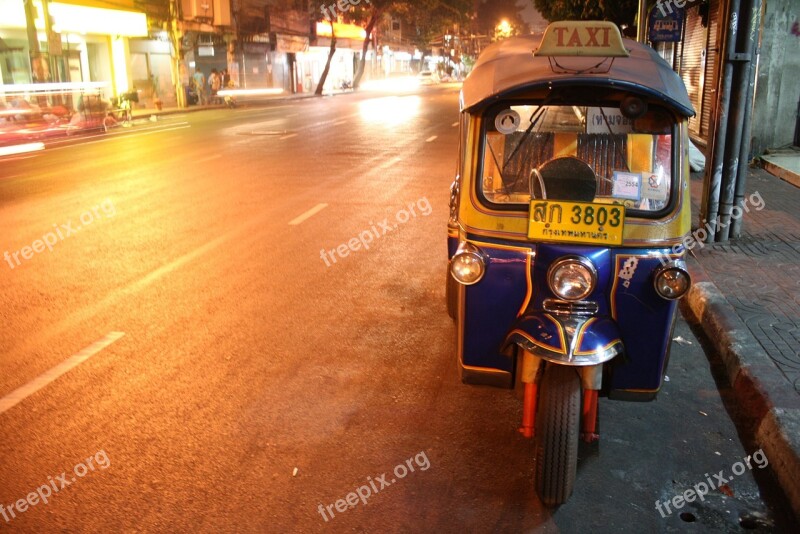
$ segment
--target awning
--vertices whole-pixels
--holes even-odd
[[[92,7],[54,2],[49,2],[49,12],[53,21],[53,30],[59,33],[77,33],[132,37],[148,37],[147,21],[145,13],[140,12]],[[0,27],[26,29],[26,22],[23,2],[19,0],[0,0],[0,11],[3,15],[0,21]],[[44,20],[40,17],[43,11],[40,0],[33,0],[39,15],[35,22],[37,29],[45,30]]]

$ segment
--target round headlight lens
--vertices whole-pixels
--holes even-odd
[[[481,280],[485,272],[485,262],[481,254],[475,249],[461,250],[453,256],[450,265],[450,272],[455,279],[462,284],[467,285],[471,285],[476,283]]]
[[[548,279],[551,290],[560,298],[571,301],[580,300],[588,296],[594,288],[596,277],[596,273],[590,262],[582,258],[566,258],[559,261],[552,265],[548,274]]]
[[[679,267],[667,267],[656,273],[655,280],[655,288],[659,295],[664,298],[670,300],[674,300],[683,296],[688,290],[691,284],[691,280],[688,272]]]

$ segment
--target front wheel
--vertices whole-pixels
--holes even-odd
[[[546,506],[556,506],[565,502],[572,493],[576,475],[580,418],[581,385],[578,375],[574,369],[565,365],[549,364],[544,368],[544,374],[539,385],[539,395],[535,434],[536,438],[536,483],[539,496]]]

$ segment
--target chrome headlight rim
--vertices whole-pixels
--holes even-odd
[[[574,302],[582,300],[589,296],[595,289],[597,285],[597,270],[591,261],[584,257],[576,255],[569,255],[558,259],[549,268],[547,274],[547,282],[550,290],[557,296],[562,299],[570,302]],[[554,277],[558,270],[568,264],[574,264],[584,267],[588,272],[590,276],[590,283],[587,289],[581,295],[574,297],[570,297],[562,294],[556,288]]]
[[[465,241],[460,244],[457,251],[450,260],[449,271],[451,276],[460,284],[467,286],[476,284],[482,280],[486,272],[487,259],[484,253],[475,246]],[[480,265],[480,272],[475,280],[462,280],[453,272],[453,266],[459,257],[469,257],[475,264]]]
[[[653,278],[653,285],[656,292],[660,297],[669,300],[678,300],[686,295],[691,287],[691,277],[684,262],[678,260],[674,261],[671,261],[658,267],[654,273]],[[686,282],[686,288],[679,294],[674,296],[665,294],[660,290],[659,283],[660,278],[670,272],[680,273]]]

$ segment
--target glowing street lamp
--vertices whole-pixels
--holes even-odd
[[[512,32],[512,27],[507,19],[503,19],[497,26],[496,29],[497,37],[500,38],[510,37]]]

